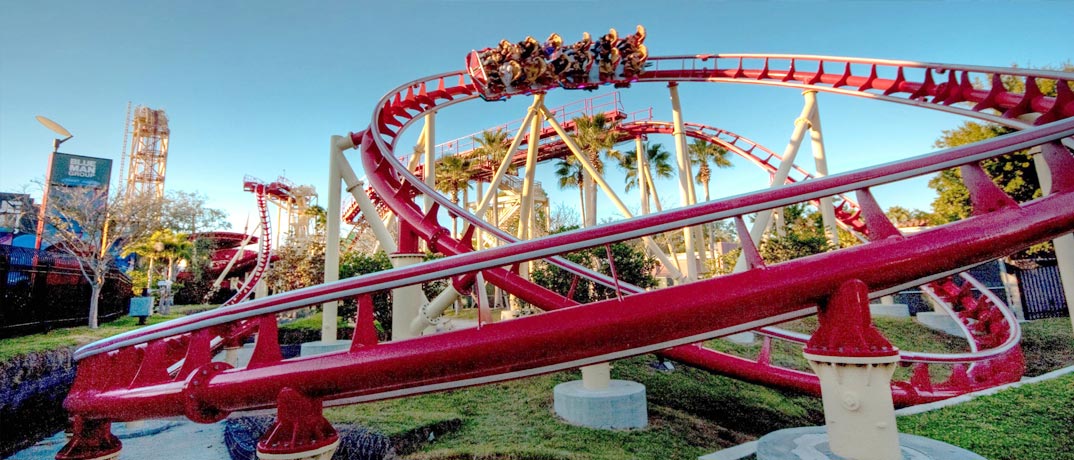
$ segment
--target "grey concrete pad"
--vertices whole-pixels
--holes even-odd
[[[351,342],[347,340],[326,341],[305,342],[301,346],[301,356],[309,356],[332,352],[345,350],[349,349]]]
[[[758,440],[756,456],[758,460],[848,460],[831,452],[829,447],[826,428],[821,426],[785,429],[770,433]],[[919,436],[899,433],[899,440],[903,460],[986,460],[985,458],[967,450],[939,441]]]
[[[904,304],[870,304],[870,311],[872,316],[899,317],[909,317],[910,315],[908,305]]]
[[[959,337],[964,337],[963,333],[957,322],[949,314],[942,312],[919,312],[916,316],[918,322],[928,328]]]
[[[611,380],[608,388],[603,390],[590,390],[585,388],[581,380],[557,384],[554,389],[554,407],[555,413],[570,423],[593,428],[612,429],[622,429],[643,428],[648,424],[645,386],[639,383],[621,380]]]
[[[149,420],[143,424],[127,427],[122,423],[113,424],[113,431],[121,440],[123,446],[119,460],[226,460],[230,458],[223,437],[223,422],[212,424],[198,424],[185,419]],[[65,433],[61,432],[9,457],[12,460],[52,460],[67,441]]]

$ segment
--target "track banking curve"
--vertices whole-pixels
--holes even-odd
[[[285,387],[332,406],[469,386],[551,372],[660,350],[683,359],[707,352],[690,344],[813,314],[842,282],[858,278],[876,295],[947,275],[1074,229],[1074,158],[1059,142],[1074,134],[1074,101],[1066,84],[1071,74],[857,59],[798,56],[719,55],[649,59],[655,65],[637,82],[692,81],[762,84],[808,88],[952,111],[987,120],[995,119],[1024,130],[992,140],[873,167],[476,252],[469,241],[475,226],[510,242],[509,236],[455,205],[413,176],[392,154],[400,132],[427,112],[479,97],[463,72],[447,73],[408,83],[387,94],[376,107],[370,128],[351,135],[372,186],[404,224],[401,240],[422,238],[448,258],[270,296],[144,328],[91,344],[75,352],[82,364],[65,406],[77,419],[107,421],[183,415],[200,422],[218,420],[233,411],[272,408]],[[874,238],[867,244],[766,266],[751,244],[744,245],[753,266],[744,272],[576,307],[573,301],[528,282],[504,266],[731,217],[741,223],[744,215],[853,191],[857,194],[862,219]],[[479,270],[487,280],[550,312],[470,329],[381,344],[356,339],[348,351],[283,360],[274,336],[276,313],[332,300],[356,297],[363,303],[372,292],[447,277],[464,290]],[[976,206],[973,217],[908,236],[899,235],[872,199],[868,188],[953,168],[962,166]],[[1027,203],[1014,203],[987,180],[974,180],[978,161],[1040,145],[1053,174],[1053,194]],[[250,364],[241,369],[214,362],[206,351],[212,339],[242,321],[258,321],[262,332]],[[1050,78],[1061,81],[1059,97],[971,87],[971,74],[988,72],[1032,78]],[[463,238],[453,239],[436,219],[441,209],[471,222]],[[436,203],[427,214],[413,201],[416,194],[429,194]],[[809,385],[796,377],[781,375],[781,384],[802,388]],[[917,83],[905,78],[910,68],[925,70]],[[933,73],[951,74],[946,83],[934,84]],[[788,59],[790,68],[776,70],[771,63]],[[845,71],[829,73],[824,70],[831,64],[844,65]],[[746,68],[744,64],[763,58],[763,68]],[[805,72],[806,62],[822,62],[817,70]],[[725,68],[713,65],[728,60],[739,63]],[[886,71],[897,72],[891,79],[875,76]],[[852,73],[859,66],[867,67],[865,76]],[[183,362],[178,373],[167,370],[177,362]],[[953,105],[964,102],[975,104],[973,109]]]
[[[1039,78],[1051,78],[1064,83],[1072,77],[1063,73],[925,63],[811,56],[764,55],[710,55],[650,58],[654,68],[640,77],[638,81],[696,81],[764,84],[793,87],[859,96],[931,108],[997,122],[1018,128],[1030,126],[1024,119],[1035,119],[1039,122],[1070,116],[1074,109],[1069,89],[1065,84],[1058,85],[1060,95],[1053,99],[1042,96],[1035,85],[1026,85],[1030,90],[1022,94],[1006,92],[1001,85],[985,90],[975,89],[971,83],[980,74],[995,84],[1012,77],[1026,77],[1030,83]],[[398,134],[430,107],[440,108],[474,98],[475,94],[465,82],[467,75],[450,73],[419,80],[400,87],[382,100],[371,127],[380,127],[372,142],[379,148],[393,148]],[[986,296],[974,296],[970,290],[961,290],[951,281],[938,282],[937,291],[949,292],[946,301],[971,301],[983,308],[970,309],[970,316],[960,311],[961,321],[978,322],[983,319],[1006,328],[1016,328]],[[998,370],[987,366],[980,367],[973,379],[951,379],[990,386],[1019,378],[1022,366],[1020,355],[1016,350],[1011,363],[995,375],[1000,381],[988,381],[981,376]],[[839,205],[836,213],[843,223],[865,234],[865,224],[852,209]],[[903,404],[952,396],[953,392],[938,392],[930,385],[925,385],[934,396],[923,396],[919,391],[905,399],[898,389],[895,397]],[[997,352],[1008,351],[1018,334],[996,333],[1001,344],[991,343]],[[409,181],[393,191],[404,190],[410,195],[430,192],[422,186]],[[512,237],[479,221],[470,223],[511,242]],[[728,371],[708,356],[703,363],[693,359],[691,364]],[[436,242],[446,231],[432,226],[432,233],[419,236]],[[449,213],[458,214],[460,210],[442,198],[438,204],[447,207]],[[909,81],[905,76],[915,70],[922,73],[920,82]],[[947,82],[935,84],[934,74],[948,74]],[[426,216],[419,220],[415,217],[416,226],[436,222]],[[972,110],[952,105],[963,102],[974,103]],[[1003,118],[990,115],[991,110],[1002,110]],[[773,64],[784,60],[785,68],[777,69]],[[963,385],[954,392],[966,392],[972,389]],[[751,60],[759,64],[754,69],[745,66]],[[892,78],[879,78],[879,73],[892,73]],[[918,355],[915,359],[928,362],[929,357]],[[460,83],[453,87],[447,83],[456,78]],[[965,369],[955,368],[955,374],[965,373]],[[770,157],[758,165],[768,166]],[[984,309],[994,314],[978,315]],[[396,171],[406,171],[396,163]],[[813,64],[812,72],[803,69]],[[854,203],[844,198],[844,205]],[[834,66],[839,72],[827,71]]]

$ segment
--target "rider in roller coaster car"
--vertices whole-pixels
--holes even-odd
[[[548,38],[542,48],[542,54],[545,59],[553,60],[560,54],[564,48],[562,44],[562,38],[556,33],[552,33]]]
[[[601,81],[610,81],[616,78],[615,72],[618,62],[619,64],[620,57],[619,50],[615,48],[612,48],[606,57],[602,57],[599,63],[599,77]]]

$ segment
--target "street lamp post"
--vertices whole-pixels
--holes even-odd
[[[38,221],[36,228],[35,251],[40,251],[45,224],[52,169],[52,165],[56,154],[60,145],[73,137],[71,133],[59,124],[45,117],[39,115],[35,117],[37,121],[47,128],[61,136],[66,136],[62,139],[56,138],[53,143],[53,150],[50,155],[46,173],[45,188],[42,197]]]

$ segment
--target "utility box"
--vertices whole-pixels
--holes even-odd
[[[140,297],[132,297],[130,301],[129,316],[138,317],[140,324],[144,324],[146,318],[153,314],[153,297],[149,296],[142,296]]]

